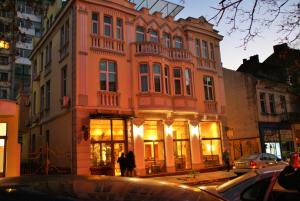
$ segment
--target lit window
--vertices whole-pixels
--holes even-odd
[[[140,64],[140,86],[141,92],[148,92],[149,90],[149,71],[148,64]]]
[[[175,68],[173,69],[174,85],[175,91],[175,95],[182,95],[182,76],[181,69],[179,68]]]
[[[9,43],[7,41],[1,40],[0,41],[0,48],[7,49],[9,49]]]
[[[204,85],[205,99],[206,100],[214,100],[214,89],[213,78],[209,76],[204,76],[203,81]]]
[[[100,89],[101,91],[105,91],[116,92],[117,90],[117,71],[115,62],[106,60],[102,60],[100,63]]]

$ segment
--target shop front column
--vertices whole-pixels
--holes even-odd
[[[165,133],[165,143],[166,161],[166,171],[169,172],[173,172],[177,171],[175,169],[174,152],[173,147],[172,125],[170,124],[166,124],[164,125]]]
[[[146,174],[145,168],[144,153],[144,133],[143,120],[139,119],[134,119],[133,122],[133,128],[134,146],[134,151],[136,167],[136,172],[137,176],[144,175]]]
[[[199,125],[194,123],[191,123],[190,126],[190,132],[191,150],[192,168],[193,169],[199,169],[204,167],[202,159],[202,152],[201,145],[199,137]]]

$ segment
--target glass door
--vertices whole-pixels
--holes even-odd
[[[5,165],[5,139],[0,139],[0,175],[4,175],[5,171],[5,167],[4,169]]]

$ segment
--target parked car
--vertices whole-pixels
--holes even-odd
[[[181,200],[190,201],[225,201],[217,195],[210,194],[198,188],[189,187],[184,185],[171,184],[152,180],[136,178],[127,178],[104,176],[93,176],[89,177],[79,176],[25,176],[27,177],[6,178],[0,179],[0,200],[7,201],[100,201],[141,201],[145,200],[150,201],[177,201]]]
[[[287,165],[278,165],[276,166],[268,166],[268,167],[251,171],[243,175],[218,186],[201,186],[200,189],[217,196],[219,196],[229,201],[291,201],[300,201],[300,193],[297,191],[293,191],[287,190],[282,187],[278,184],[278,177],[280,173]]]
[[[272,154],[264,153],[257,153],[259,154],[246,155],[235,161],[234,160],[233,167],[233,171],[238,175],[239,175],[243,174],[252,170],[263,168],[269,166],[280,165],[284,164],[287,165],[289,164],[283,161],[279,158]]]

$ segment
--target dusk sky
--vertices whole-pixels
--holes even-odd
[[[261,37],[254,40],[249,43],[246,49],[240,47],[242,43],[241,38],[241,33],[238,32],[231,35],[230,36],[227,34],[229,30],[229,26],[223,22],[219,26],[215,27],[224,38],[221,44],[221,58],[223,63],[223,67],[236,70],[242,62],[244,58],[248,58],[253,55],[258,54],[260,61],[265,60],[273,51],[273,45],[280,43],[278,40],[277,27],[274,26],[271,30],[265,30],[261,33]],[[184,7],[185,7],[176,17],[176,19],[181,18],[185,18],[189,16],[197,18],[197,17],[202,16],[206,17],[206,19],[209,19],[217,12],[210,7],[216,6],[220,0],[185,0]],[[168,0],[177,4],[180,0]],[[299,49],[299,44],[295,47]]]

